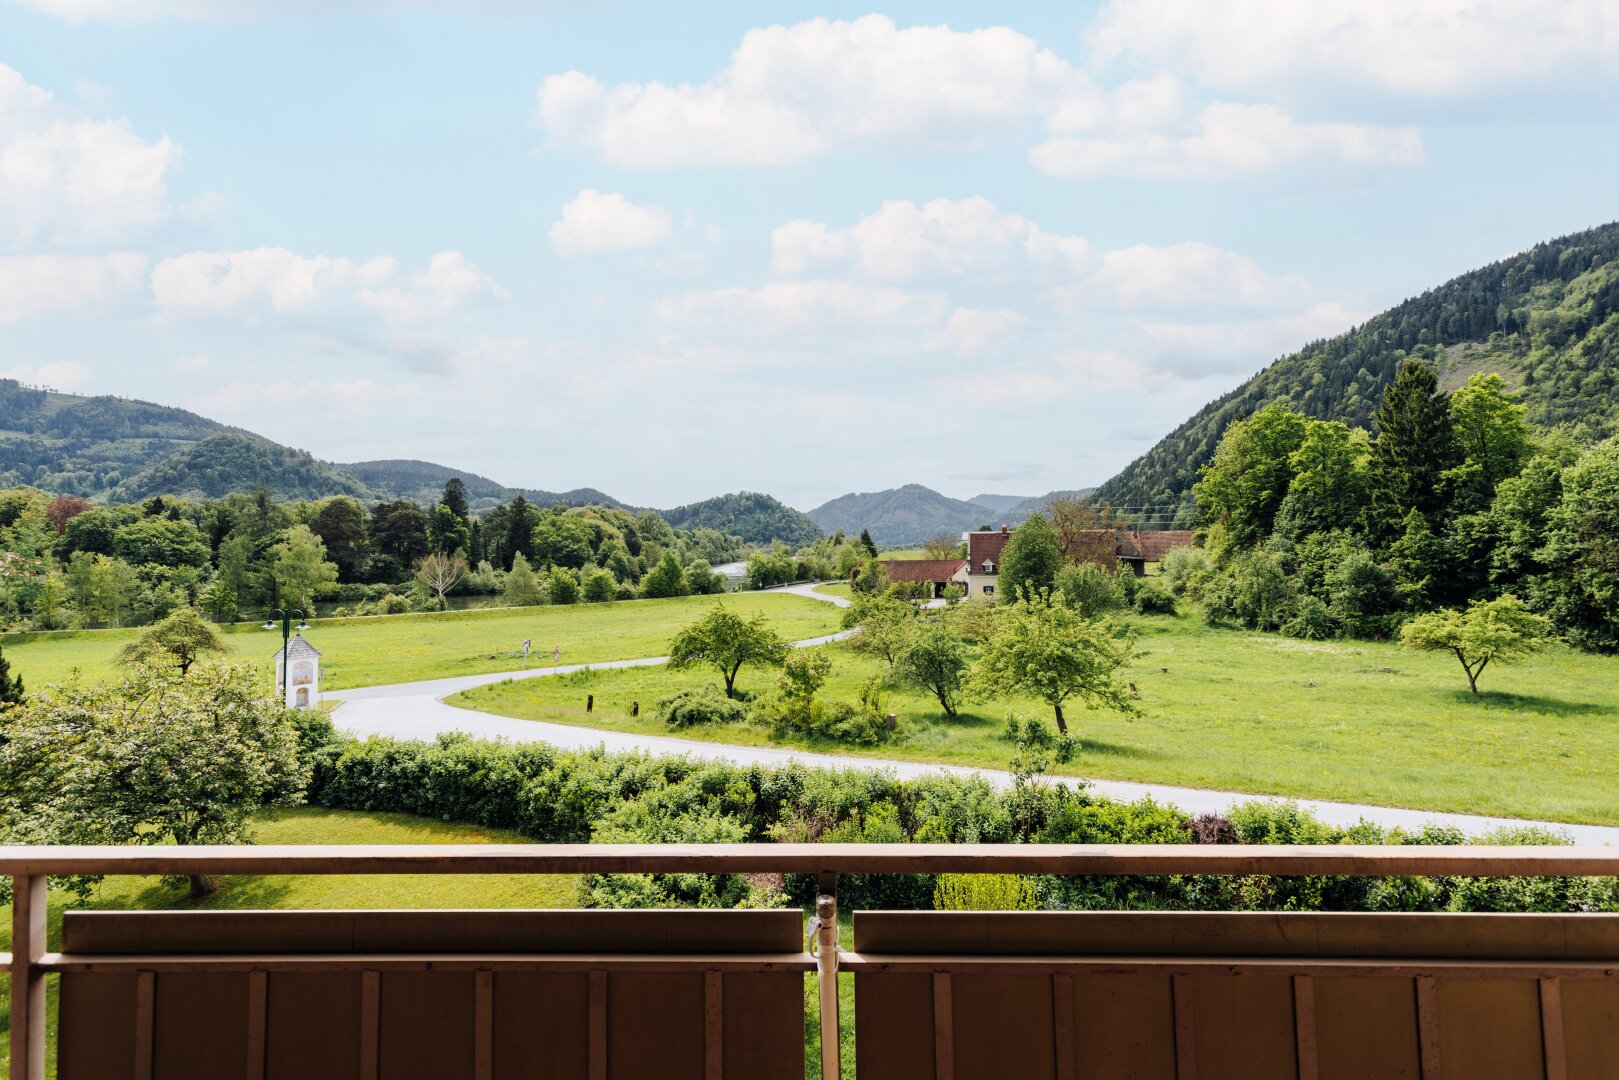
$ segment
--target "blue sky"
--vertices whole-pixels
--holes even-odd
[[[842,493],[920,481],[952,495],[1037,492],[1099,483],[1196,409],[1274,358],[1461,272],[1549,237],[1618,218],[1619,0],[1318,0],[1115,0],[1099,5],[847,5],[417,0],[0,0],[0,372],[62,388],[176,403],[338,461],[419,456],[534,488],[596,486],[635,504],[667,506],[738,488],[769,491],[804,509]]]

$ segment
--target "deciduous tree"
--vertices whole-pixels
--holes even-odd
[[[894,663],[894,673],[903,683],[933,694],[948,718],[955,719],[964,693],[969,659],[965,643],[946,625],[935,623],[916,628],[902,643]]]
[[[1048,592],[1053,588],[1056,574],[1063,562],[1057,536],[1048,521],[1042,515],[1034,515],[1013,530],[1002,552],[998,588],[1002,602],[1013,602],[1021,596],[1033,596]]]
[[[311,610],[316,590],[324,585],[335,584],[339,576],[337,565],[327,561],[325,545],[306,525],[296,525],[287,531],[285,540],[271,548],[272,573],[280,589],[283,602],[296,604],[306,611]]]
[[[466,574],[468,569],[465,559],[458,554],[434,552],[420,559],[416,565],[417,580],[432,594],[439,609],[444,610],[447,606],[446,596],[461,580]]]
[[[1063,704],[1074,697],[1092,709],[1106,708],[1131,716],[1139,712],[1117,674],[1135,655],[1133,635],[1100,621],[1090,620],[1065,604],[1036,597],[1020,600],[1007,607],[984,646],[969,684],[975,694],[982,697],[1028,694],[1052,706],[1058,731],[1067,734]]]
[[[136,664],[173,665],[183,677],[205,655],[219,655],[228,651],[228,646],[215,628],[200,616],[196,608],[185,606],[176,609],[162,620],[144,631],[121,650],[120,659],[125,665]]]
[[[1401,635],[1402,644],[1415,651],[1447,651],[1454,655],[1465,671],[1472,694],[1479,694],[1477,683],[1483,671],[1492,663],[1506,664],[1540,650],[1551,632],[1548,620],[1530,611],[1514,596],[1504,595],[1491,600],[1473,603],[1465,610],[1448,609],[1418,616],[1404,625]]]
[[[717,604],[701,618],[678,633],[670,644],[670,666],[677,670],[700,666],[713,667],[722,675],[727,697],[735,698],[735,680],[740,669],[747,664],[780,666],[787,656],[788,646],[767,623],[762,613],[746,620],[721,604]]]

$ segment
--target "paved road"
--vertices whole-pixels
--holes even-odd
[[[590,669],[613,669],[654,666],[667,662],[666,656],[532,669],[328,692],[324,696],[344,703],[333,717],[338,726],[361,737],[375,735],[414,740],[432,740],[440,734],[458,730],[479,738],[498,738],[518,742],[542,742],[573,750],[605,746],[608,751],[687,755],[694,758],[771,766],[797,762],[808,767],[839,769],[885,769],[904,779],[939,773],[981,777],[997,787],[1009,786],[1012,776],[1004,771],[808,752],[794,749],[751,747],[507,718],[446,705],[443,698],[470,688],[511,680],[545,677]],[[1619,827],[1572,825],[1299,799],[1300,805],[1331,825],[1351,825],[1363,819],[1387,827],[1419,828],[1426,824],[1455,826],[1470,834],[1504,826],[1538,825],[1561,830],[1579,844],[1619,844]],[[1194,814],[1223,812],[1235,802],[1251,800],[1257,796],[1202,789],[1095,779],[1091,786],[1100,795],[1130,802],[1148,797]],[[794,585],[778,590],[847,607],[848,599],[814,592],[810,585]],[[846,632],[794,643],[801,648],[821,644],[848,636]]]

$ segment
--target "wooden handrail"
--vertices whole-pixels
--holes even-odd
[[[858,873],[996,873],[1078,875],[1469,876],[1619,876],[1619,847],[1418,845],[1401,846],[920,844],[757,844],[615,845],[533,844],[529,845],[0,847],[0,875],[348,874],[799,873],[819,875]]]

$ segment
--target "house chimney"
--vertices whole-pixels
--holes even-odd
[[[1000,531],[1003,535],[1009,533],[1009,527],[1004,524],[1001,527]]]

